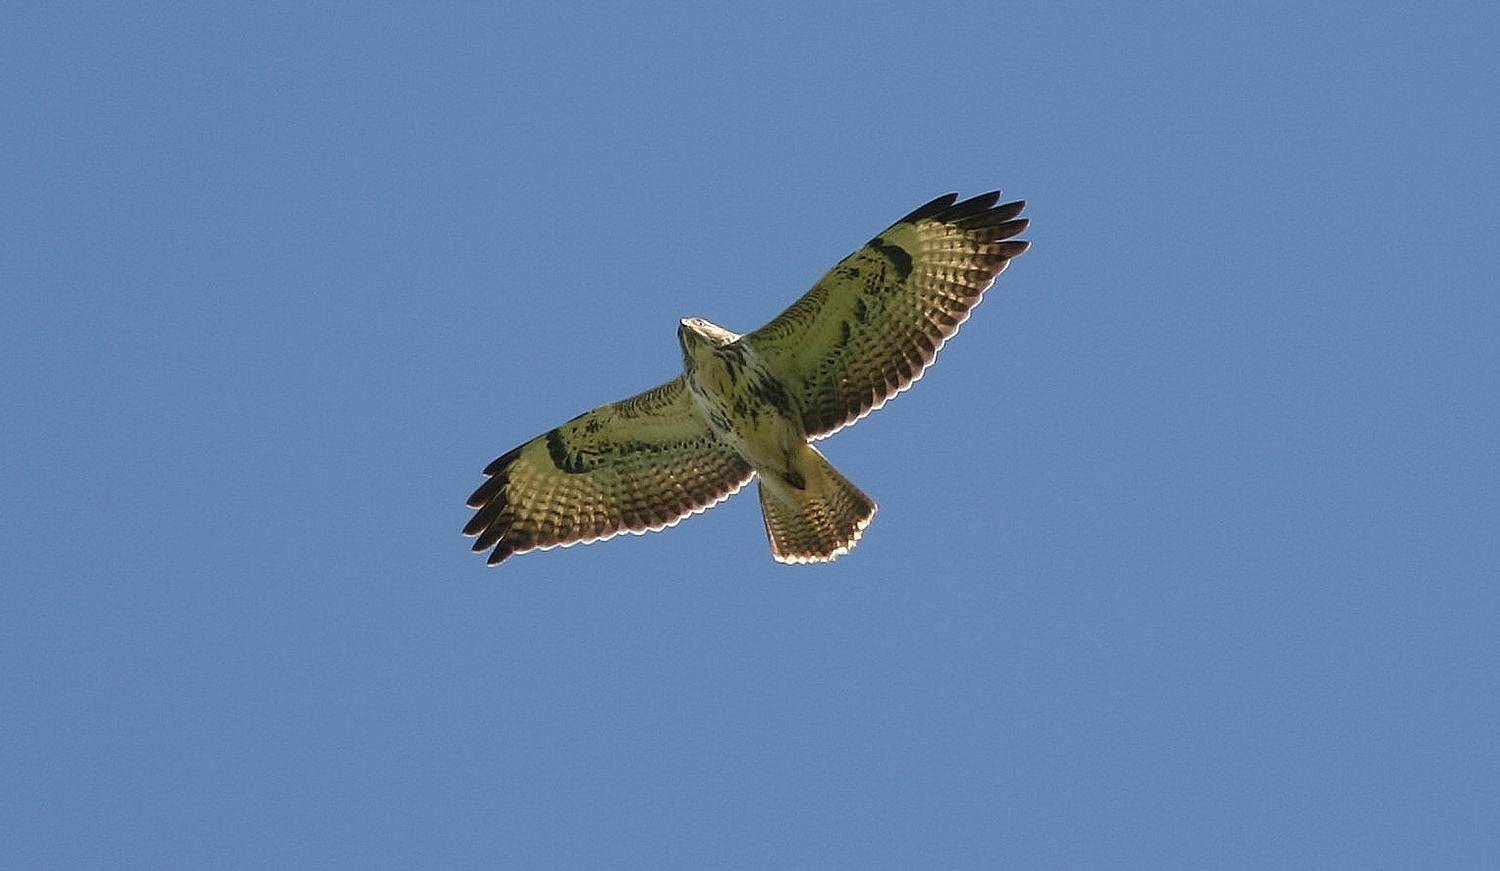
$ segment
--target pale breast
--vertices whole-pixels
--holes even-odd
[[[687,376],[687,382],[697,407],[712,428],[753,466],[759,469],[783,470],[794,451],[806,442],[806,435],[796,403],[790,391],[768,371],[752,350],[737,342],[713,350],[699,359]]]

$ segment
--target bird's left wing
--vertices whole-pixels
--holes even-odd
[[[514,553],[609,538],[622,532],[641,533],[663,529],[734,494],[754,475],[749,465],[713,433],[693,408],[681,376],[637,396],[592,410],[499,457],[484,470],[489,479],[469,498],[468,506],[478,510],[463,532],[476,537],[475,552],[494,548],[487,561],[494,566]]]
[[[744,338],[796,399],[809,437],[827,436],[876,408],[917,380],[1012,258],[1027,250],[1028,242],[1011,240],[1029,223],[1018,217],[1025,202],[998,204],[998,191],[960,202],[950,193],[911,212],[833,268],[811,290],[778,317]]]

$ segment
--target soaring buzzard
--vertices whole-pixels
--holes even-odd
[[[1022,201],[998,205],[999,191],[958,202],[956,193],[937,198],[904,217],[832,269],[801,299],[764,327],[742,336],[698,318],[683,319],[678,330],[685,372],[640,395],[590,411],[504,454],[483,470],[488,479],[467,501],[477,512],[463,531],[495,566],[515,553],[664,529],[731,496],[759,474],[759,496],[773,557],[785,563],[828,561],[846,553],[857,543],[876,510],[875,503],[845,478],[810,443],[862,418],[916,381],[1000,273],[1030,243],[1011,239],[1026,228]]]

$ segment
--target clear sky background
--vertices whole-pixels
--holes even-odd
[[[573,4],[449,8],[287,4],[7,4],[0,14],[0,812],[7,868],[1489,867],[1500,853],[1500,301],[1500,17],[1491,3]],[[844,254],[929,197],[994,189],[1028,200],[1032,242],[917,388],[821,447],[882,509],[858,549],[828,567],[784,567],[771,561],[753,490],[667,533],[520,556],[489,570],[459,534],[486,462],[577,413],[659,383],[680,369],[676,321],[692,314],[744,331],[776,315]]]

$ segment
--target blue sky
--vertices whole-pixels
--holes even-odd
[[[0,24],[0,543],[7,567],[0,591],[0,822],[13,868],[515,867],[519,868],[1478,867],[1500,853],[1500,609],[1498,527],[1500,18],[1488,4],[848,4],[534,5],[440,8],[243,4],[6,6]],[[828,567],[781,567],[770,559],[754,495],[743,495],[667,533],[522,556],[489,570],[458,534],[487,461],[576,413],[652,386],[677,372],[676,320],[693,314],[744,331],[780,312],[831,265],[888,223],[936,194],[996,189],[1029,202],[1032,242],[917,388],[821,447],[882,509],[857,550]]]

